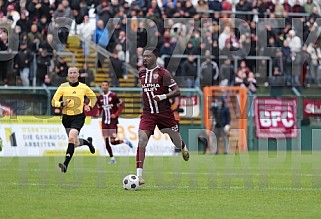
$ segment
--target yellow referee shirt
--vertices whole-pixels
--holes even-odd
[[[52,103],[51,103],[53,107],[61,107],[61,103],[63,101],[70,100],[70,101],[67,106],[63,107],[62,113],[66,115],[77,115],[83,113],[84,101],[85,96],[89,98],[90,102],[89,104],[92,108],[95,104],[97,99],[95,94],[87,85],[80,82],[76,82],[79,83],[77,86],[72,86],[67,82],[62,84],[58,87],[58,88],[52,99]],[[62,96],[62,101],[60,99]]]

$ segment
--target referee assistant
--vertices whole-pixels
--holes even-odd
[[[59,167],[64,174],[67,171],[68,165],[74,153],[75,147],[84,145],[88,146],[91,153],[94,154],[96,150],[92,144],[92,138],[90,137],[86,140],[78,137],[80,131],[84,124],[86,117],[83,110],[90,111],[90,107],[94,106],[96,102],[96,95],[87,85],[82,83],[78,81],[79,75],[79,71],[77,67],[70,67],[68,70],[68,82],[62,83],[58,88],[52,99],[52,107],[62,107],[62,123],[66,130],[68,137],[68,146],[64,163],[59,163]],[[88,105],[84,105],[85,95],[90,101]]]

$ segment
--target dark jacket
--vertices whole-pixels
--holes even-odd
[[[215,128],[222,128],[226,125],[229,125],[230,123],[230,112],[229,108],[225,106],[225,102],[223,100],[223,104],[222,107],[219,107],[214,104],[212,105],[211,110],[213,114],[213,118],[215,119]]]
[[[31,53],[28,49],[22,49],[24,50],[19,50],[19,51],[15,58],[15,66],[16,64],[18,69],[22,69],[26,67],[30,68],[28,67],[30,67],[31,60],[32,62],[33,57]]]

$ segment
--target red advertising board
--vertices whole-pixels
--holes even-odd
[[[293,98],[284,98],[280,99],[272,98],[256,98],[254,102],[256,132],[257,138],[294,138],[298,136],[297,121],[297,100]]]
[[[321,115],[321,100],[319,99],[310,99],[304,98],[303,101],[303,113],[304,117],[311,117],[315,116],[320,117]]]

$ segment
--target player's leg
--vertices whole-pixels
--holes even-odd
[[[87,139],[78,138],[77,136],[76,146],[81,146],[85,145],[88,146],[89,149],[92,154],[96,153],[95,152],[95,149],[92,143],[92,137],[88,137]],[[72,122],[71,127],[77,129],[80,133],[80,131],[83,126],[84,125],[86,116],[83,114],[79,115],[77,115],[75,119]]]
[[[214,128],[214,133],[216,137],[216,140],[215,138],[213,142],[214,144],[215,154],[219,154],[219,144],[221,136],[221,134],[220,129],[222,128]]]
[[[179,132],[177,123],[172,113],[168,114],[165,114],[158,118],[157,123],[158,128],[159,128],[162,133],[167,133],[170,137],[173,143],[176,147],[181,149],[182,156],[185,161],[188,161],[189,159],[189,152],[187,147],[181,136],[180,132]]]
[[[75,147],[75,142],[76,142],[78,138],[78,133],[80,132],[76,129],[70,128],[72,129],[68,130],[69,135],[68,136],[68,147],[67,149],[64,163],[59,163],[59,168],[60,166],[61,171],[65,173],[67,170],[70,160],[71,160],[74,153]]]
[[[111,145],[116,145],[124,143],[128,145],[131,148],[133,148],[133,144],[126,138],[125,138],[122,140],[116,139],[118,131],[118,127],[117,124],[111,124],[109,125],[110,129],[111,133],[110,132],[111,136],[110,141]]]
[[[181,149],[182,156],[185,161],[188,161],[189,159],[189,152],[187,147],[181,136],[180,132],[179,132],[177,127],[175,126],[171,128],[161,128],[161,132],[163,133],[167,133],[170,137],[170,138],[175,146],[176,147]]]
[[[145,158],[146,147],[149,139],[153,132],[149,130],[139,130],[138,132],[138,136],[139,140],[136,155],[136,165],[137,175],[139,178],[139,184],[141,185],[145,184],[145,182],[143,178],[142,178],[144,162]]]
[[[224,150],[224,154],[228,154],[229,142],[228,136],[228,132],[225,132],[224,128],[221,128],[222,135],[223,141]]]
[[[139,178],[139,184],[141,185],[145,184],[145,180],[142,178],[144,162],[145,158],[146,147],[149,139],[150,137],[154,132],[155,127],[156,127],[158,117],[148,114],[147,115],[143,113],[143,114],[140,121],[138,133],[138,145],[136,155],[136,167],[137,175]]]
[[[114,158],[112,149],[111,147],[110,138],[114,136],[115,135],[116,137],[116,134],[114,130],[110,127],[110,124],[107,124],[103,123],[102,126],[102,134],[105,142],[105,146],[108,154],[109,154],[110,159],[109,164],[115,164],[116,162],[115,158]]]

